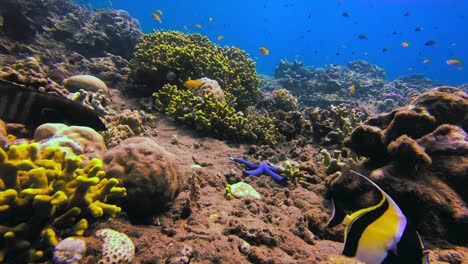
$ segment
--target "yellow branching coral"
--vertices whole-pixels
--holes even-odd
[[[125,188],[117,187],[119,181],[113,178],[106,180],[101,160],[94,158],[83,165],[83,156],[66,156],[65,152],[56,147],[47,147],[41,151],[39,143],[25,143],[10,146],[8,150],[0,149],[0,263],[5,257],[18,258],[26,262],[33,262],[42,258],[46,249],[57,244],[57,237],[73,235],[82,235],[88,227],[88,220],[106,215],[113,216],[122,210],[118,207],[108,203],[110,199],[126,196]]]
[[[217,81],[224,90],[228,101],[235,101],[237,110],[241,110],[257,101],[260,95],[260,80],[256,73],[255,63],[246,52],[234,47],[221,47],[213,43],[206,37],[199,34],[186,34],[175,31],[154,31],[153,33],[144,35],[137,46],[132,63],[132,71],[136,81],[146,84],[152,89],[159,88],[168,83],[175,84],[181,87],[187,80],[193,80],[207,77]],[[168,74],[175,76],[175,80],[167,79]]]
[[[203,97],[194,95],[191,90],[183,89],[179,89],[177,86],[168,84],[163,86],[161,90],[153,94],[155,101],[156,108],[163,113],[173,117],[177,120],[199,131],[208,132],[215,137],[237,141],[244,141],[262,144],[267,144],[274,145],[280,141],[281,137],[272,119],[266,114],[259,116],[249,116],[245,117],[226,103],[214,99],[212,94],[208,93],[203,95]]]

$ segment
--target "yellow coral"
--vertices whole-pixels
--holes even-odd
[[[182,86],[186,80],[193,80],[205,77],[218,81],[225,91],[228,101],[235,100],[237,110],[241,110],[255,103],[260,95],[260,80],[256,73],[255,63],[246,52],[234,47],[220,47],[213,43],[206,37],[199,34],[186,34],[175,31],[154,31],[153,33],[144,35],[137,46],[132,63],[132,70],[135,76],[140,82],[147,83],[154,87],[161,87],[169,82],[164,75],[169,69],[177,74],[177,79],[170,83]]]
[[[9,245],[0,251],[0,262],[12,252],[23,255],[24,261],[35,261],[41,259],[44,255],[44,250],[57,244],[57,237],[67,235],[82,235],[88,227],[88,218],[105,216],[112,216],[121,211],[119,207],[108,203],[109,198],[122,197],[126,195],[125,188],[118,187],[118,179],[105,179],[105,173],[102,169],[102,161],[98,159],[91,159],[83,166],[83,156],[66,156],[65,152],[56,147],[48,147],[41,150],[39,143],[26,143],[19,145],[13,145],[7,150],[0,149],[0,245]]]

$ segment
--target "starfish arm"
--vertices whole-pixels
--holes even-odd
[[[282,172],[281,168],[274,166],[268,166],[268,169],[271,170],[271,171],[276,173],[279,174]]]
[[[265,175],[266,174],[274,178],[274,180],[277,180],[275,181],[281,182],[285,180],[287,178],[285,177],[284,177],[274,172],[269,168],[268,167],[265,171]]]
[[[260,167],[260,165],[252,163],[243,159],[239,158],[230,157],[230,159],[234,161],[242,164],[252,169],[256,169]]]
[[[260,176],[261,175],[265,173],[264,168],[262,168],[261,166],[256,169],[254,170],[245,170],[244,173],[248,175]]]

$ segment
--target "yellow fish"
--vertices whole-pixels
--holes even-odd
[[[460,65],[464,63],[460,60],[456,59],[450,59],[446,61],[446,64],[449,65]]]
[[[269,55],[269,50],[268,49],[264,47],[260,47],[259,49],[261,53],[265,55]]]
[[[154,19],[160,23],[162,23],[162,21],[159,15],[155,13],[153,13],[151,14]]]
[[[355,85],[351,85],[348,89],[349,94],[351,95],[355,93],[356,91]]]
[[[332,227],[344,222],[346,223],[345,234],[345,244],[342,254],[349,257],[354,257],[358,260],[368,264],[376,264],[391,260],[391,263],[428,263],[427,256],[422,242],[416,230],[409,224],[406,217],[393,199],[376,184],[364,175],[351,170],[351,172],[360,176],[377,188],[381,194],[382,198],[378,204],[358,210],[350,215],[346,215],[342,204],[332,198],[332,216],[328,223],[328,227]]]
[[[217,37],[217,40],[220,41],[225,38],[224,37],[224,36],[221,35]]]
[[[188,88],[192,89],[197,88],[201,86],[201,81],[197,80],[187,80],[184,84],[185,87]]]
[[[195,24],[194,26],[195,28],[199,28],[200,29],[202,27],[201,24]]]
[[[402,41],[401,46],[405,48],[409,46],[409,42],[403,42]]]

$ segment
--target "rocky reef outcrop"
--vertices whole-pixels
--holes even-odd
[[[119,87],[127,76],[128,59],[132,56],[134,48],[142,33],[138,21],[132,18],[127,12],[120,10],[106,10],[94,11],[86,9],[68,0],[46,1],[4,0],[0,14],[4,20],[3,25],[0,29],[0,64],[13,64],[16,59],[32,56],[39,56],[47,75],[59,83],[65,78],[77,74],[92,74],[100,78],[112,87]]]

